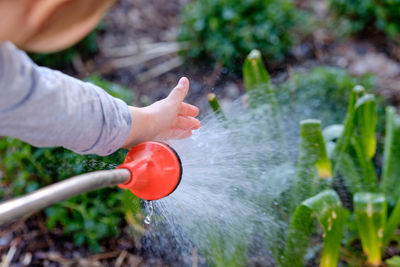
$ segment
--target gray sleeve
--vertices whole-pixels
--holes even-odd
[[[33,63],[25,53],[19,50],[10,42],[0,43],[0,136],[8,136],[15,137],[35,146],[44,147],[62,146],[77,153],[84,154],[90,154],[107,155],[114,152],[124,143],[130,132],[132,120],[130,112],[126,103],[109,95],[102,89],[92,84],[80,81],[64,74],[44,67],[40,67]]]

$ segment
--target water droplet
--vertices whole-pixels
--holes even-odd
[[[149,225],[151,223],[151,219],[154,212],[154,209],[153,202],[151,201],[146,202],[148,203],[149,210],[149,214],[145,217],[144,222],[145,224]]]

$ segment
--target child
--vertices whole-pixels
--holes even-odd
[[[0,24],[0,136],[12,136],[39,147],[62,146],[77,153],[107,155],[122,147],[128,149],[143,141],[155,140],[160,141],[191,136],[192,130],[200,128],[200,122],[195,118],[198,114],[198,108],[183,101],[189,89],[189,82],[187,78],[181,78],[168,97],[149,106],[142,108],[129,106],[121,100],[113,97],[100,88],[92,84],[83,82],[57,71],[38,66],[30,60],[28,56],[16,47],[29,51],[42,52],[55,51],[66,48],[84,37],[98,22],[107,8],[112,4],[113,0],[0,0],[0,16],[3,20]]]

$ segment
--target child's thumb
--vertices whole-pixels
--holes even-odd
[[[186,77],[182,77],[179,81],[177,85],[170,93],[168,97],[168,98],[176,103],[182,103],[187,94],[189,89],[189,82],[187,78]]]

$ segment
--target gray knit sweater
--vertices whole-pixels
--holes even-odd
[[[91,154],[106,155],[115,151],[121,146],[128,136],[131,128],[132,119],[127,104],[121,100],[113,97],[100,88],[92,84],[81,81],[54,70],[38,66],[22,51],[9,42],[0,43],[0,136],[9,136],[18,138],[35,146],[44,147],[62,146],[79,154]]]

